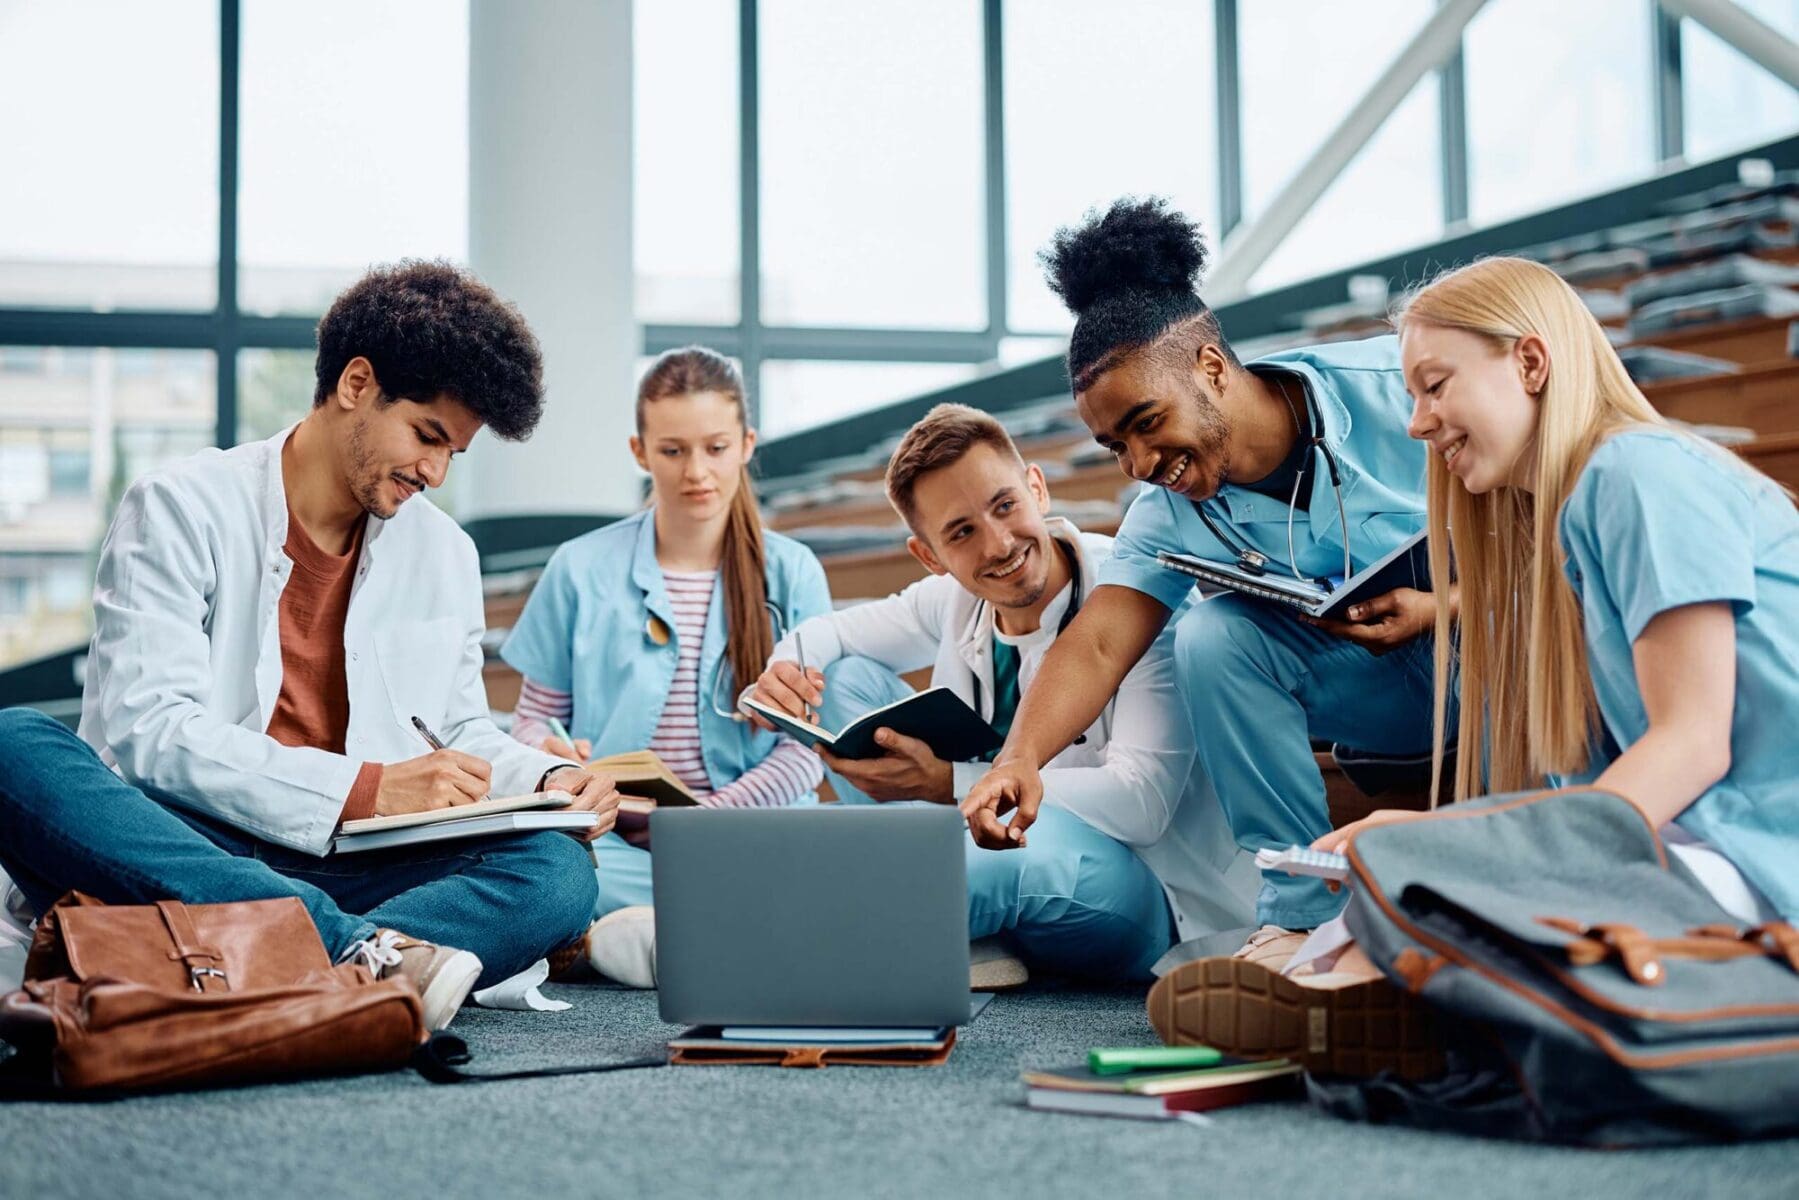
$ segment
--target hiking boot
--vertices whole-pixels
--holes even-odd
[[[1018,987],[1029,981],[1030,976],[1026,964],[1012,953],[1001,938],[989,937],[971,942],[969,947],[970,967],[970,991],[987,992]]]
[[[630,987],[655,989],[657,968],[654,908],[645,905],[625,907],[606,914],[593,924],[587,936],[589,963],[603,976]]]
[[[1306,931],[1292,931],[1270,924],[1261,927],[1250,936],[1243,946],[1233,953],[1232,958],[1255,963],[1273,971],[1280,971],[1302,946],[1310,934]]]
[[[413,939],[391,929],[381,929],[374,938],[355,943],[344,961],[356,961],[367,967],[377,979],[405,979],[413,985],[421,998],[426,1028],[434,1033],[448,1027],[484,969],[480,959],[470,952]]]
[[[1444,1069],[1443,1043],[1431,1008],[1381,977],[1371,979],[1360,973],[1330,973],[1287,978],[1256,962],[1234,957],[1203,959],[1178,967],[1152,986],[1147,1004],[1150,1023],[1166,1045],[1205,1045],[1233,1055],[1256,1059],[1283,1058],[1298,1062],[1310,1073],[1367,1077],[1391,1070],[1407,1080],[1439,1077]]]

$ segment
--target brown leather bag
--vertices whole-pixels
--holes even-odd
[[[332,965],[303,903],[295,897],[201,906],[168,901],[142,906],[110,906],[73,892],[40,918],[20,990],[0,998],[0,1035],[18,1051],[5,1070],[13,1084],[34,1081],[58,1093],[202,1087],[404,1066],[426,1037],[421,1002],[408,980],[377,981],[362,965]]]

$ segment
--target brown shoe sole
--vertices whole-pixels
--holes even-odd
[[[1148,995],[1149,1021],[1166,1045],[1204,1045],[1245,1058],[1290,1058],[1312,1073],[1367,1077],[1390,1070],[1407,1079],[1434,1078],[1445,1070],[1442,1045],[1431,1009],[1382,978],[1335,989],[1308,988],[1257,964],[1234,958],[1211,958],[1184,964],[1157,981]]]

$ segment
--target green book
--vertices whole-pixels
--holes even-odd
[[[1200,1069],[1217,1066],[1225,1059],[1219,1050],[1204,1046],[1146,1046],[1142,1047],[1098,1048],[1090,1050],[1088,1066],[1096,1075],[1110,1075],[1141,1071],[1161,1071],[1185,1069]]]

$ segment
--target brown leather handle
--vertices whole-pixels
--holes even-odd
[[[1740,958],[1767,956],[1782,959],[1799,972],[1799,931],[1780,921],[1745,929],[1723,923],[1694,928],[1684,937],[1654,939],[1638,928],[1624,923],[1603,923],[1587,926],[1569,918],[1539,917],[1538,923],[1576,936],[1565,948],[1572,965],[1593,965],[1615,956],[1633,981],[1646,986],[1660,986],[1667,976],[1661,960],[1671,958],[1701,961],[1726,961]]]

